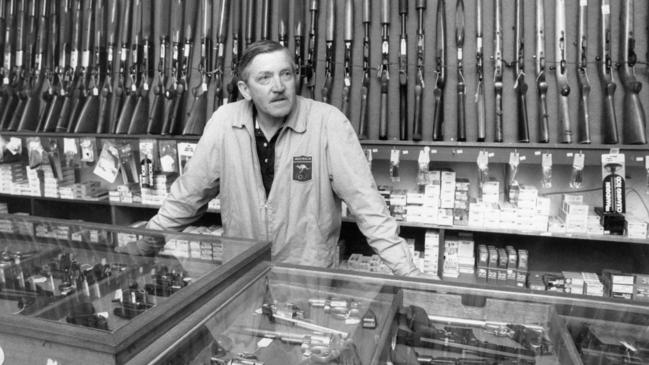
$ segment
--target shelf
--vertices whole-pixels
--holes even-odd
[[[645,159],[649,152],[646,145],[559,144],[524,143],[460,142],[432,142],[428,141],[418,142],[391,140],[385,141],[366,140],[361,141],[362,147],[372,149],[372,159],[389,160],[391,149],[399,149],[401,153],[400,159],[417,161],[420,151],[425,147],[429,147],[431,151],[431,160],[458,162],[476,163],[478,153],[483,150],[489,153],[489,163],[507,163],[509,159],[509,153],[516,150],[519,152],[520,162],[527,164],[541,164],[542,153],[552,153],[553,159],[553,164],[564,165],[572,165],[574,155],[580,151],[585,154],[585,166],[601,165],[601,155],[609,152],[611,148],[617,148],[626,155],[626,165],[644,167]]]
[[[160,135],[138,134],[108,134],[86,133],[47,132],[19,131],[1,131],[0,136],[17,137],[27,137],[60,138],[86,138],[109,139],[145,139],[168,140],[173,140],[193,142],[198,142],[200,136],[178,135]]]
[[[611,235],[595,235],[572,233],[557,233],[533,231],[523,231],[507,229],[493,229],[481,227],[465,226],[454,225],[452,226],[399,221],[400,227],[406,227],[430,229],[487,233],[504,234],[526,236],[581,240],[611,242],[643,244],[649,244],[649,240],[637,238],[629,238],[625,236]],[[355,219],[351,217],[343,217],[343,222],[356,223]]]

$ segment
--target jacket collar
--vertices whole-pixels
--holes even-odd
[[[304,109],[306,105],[304,98],[298,95],[296,98],[296,103],[294,109],[287,117],[285,124],[286,127],[291,129],[298,133],[304,133],[306,130],[306,121],[304,117],[305,114]],[[252,134],[254,134],[254,105],[252,101],[242,100],[237,102],[243,104],[237,117],[233,118],[231,125],[234,127],[241,128],[245,128]]]

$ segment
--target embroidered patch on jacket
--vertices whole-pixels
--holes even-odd
[[[312,156],[293,156],[293,180],[303,182],[310,181],[312,178]]]

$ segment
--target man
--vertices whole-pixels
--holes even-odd
[[[238,72],[240,79],[238,86],[244,100],[224,105],[215,112],[207,123],[194,155],[186,166],[184,174],[172,185],[170,193],[157,215],[150,220],[147,227],[152,229],[181,230],[196,220],[205,212],[208,201],[220,193],[222,221],[225,235],[272,242],[273,261],[316,266],[332,266],[341,227],[341,199],[346,202],[369,243],[395,273],[403,275],[418,274],[404,240],[398,236],[398,225],[389,214],[383,199],[379,194],[364,154],[350,123],[337,108],[296,95],[295,66],[288,50],[275,41],[260,41],[251,45],[241,57]],[[159,248],[139,242],[138,250],[146,252]]]

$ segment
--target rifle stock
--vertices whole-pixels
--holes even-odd
[[[78,74],[77,84],[74,91],[75,92],[70,119],[68,122],[67,132],[73,132],[77,127],[81,111],[90,94],[88,82],[90,53],[91,53],[90,46],[92,18],[92,1],[88,0],[84,0],[83,5],[82,17],[81,21],[83,24],[83,31],[81,37],[81,65]]]
[[[483,11],[483,0],[476,0],[476,61],[477,83],[475,99],[477,110],[478,132],[477,141],[481,142],[486,140],[486,109],[484,83],[484,65],[483,42],[483,21],[482,17]]]
[[[494,127],[495,131],[494,140],[496,142],[503,142],[503,105],[502,101],[503,83],[503,35],[502,12],[502,0],[494,0],[495,14],[494,39],[495,37],[494,52],[494,81],[495,103],[495,120]]]
[[[370,79],[370,68],[369,64],[370,56],[370,37],[369,39],[371,17],[369,0],[362,0],[362,20],[364,32],[362,45],[363,53],[363,77],[361,87],[361,94],[360,111],[358,133],[358,139],[363,140],[368,138],[368,111],[369,106],[368,102]]]
[[[201,43],[201,59],[199,63],[198,70],[200,74],[200,81],[198,85],[191,90],[193,97],[192,105],[188,114],[186,123],[182,133],[184,135],[201,135],[206,122],[208,85],[207,84],[207,52],[210,47],[209,32],[210,32],[208,15],[211,13],[207,0],[203,0],[200,2],[202,19],[200,27],[202,28]]]
[[[166,83],[168,79],[167,72],[167,53],[169,46],[169,41],[167,31],[162,29],[163,4],[160,2],[153,1],[154,13],[154,34],[160,34],[159,47],[159,58],[156,70],[156,77],[153,82],[154,85],[153,90],[153,102],[149,111],[146,132],[148,134],[160,134],[162,131],[164,117],[165,91]]]
[[[525,143],[529,142],[529,128],[527,107],[526,100],[526,95],[528,87],[525,80],[524,60],[524,0],[516,0],[515,3],[515,60],[514,76],[515,80],[514,90],[516,91],[518,131],[518,140]]]
[[[112,133],[114,121],[117,114],[117,107],[112,104],[117,102],[117,98],[114,94],[113,83],[114,85],[114,73],[113,64],[114,66],[115,43],[118,20],[117,0],[108,0],[106,4],[107,5],[106,44],[106,54],[105,75],[99,93],[98,121],[97,126],[97,133]]]
[[[456,5],[456,27],[455,34],[457,50],[457,141],[466,141],[466,129],[465,106],[466,85],[464,77],[463,64],[464,28],[464,5],[463,0],[457,0]]]
[[[408,94],[408,66],[407,43],[407,29],[408,1],[406,0],[399,0],[399,10],[401,21],[401,28],[399,54],[398,58],[399,68],[399,136],[400,140],[408,140],[408,102],[407,98]]]
[[[86,99],[80,112],[76,126],[74,128],[74,133],[93,133],[97,132],[100,117],[99,113],[100,105],[99,95],[101,84],[101,64],[104,53],[102,45],[102,36],[105,32],[103,19],[104,13],[103,5],[101,1],[96,1],[94,5],[94,39],[93,50],[94,64],[90,71],[89,80]]]
[[[424,48],[425,44],[424,31],[424,11],[426,8],[426,0],[418,0],[414,3],[417,10],[418,21],[417,32],[417,51],[416,55],[417,59],[416,64],[417,70],[415,78],[415,87],[414,94],[415,98],[414,103],[413,130],[412,137],[413,141],[420,141],[423,137],[423,111],[424,77]]]
[[[20,71],[19,80],[16,84],[15,89],[15,94],[18,101],[16,109],[12,111],[12,115],[9,117],[7,129],[13,131],[17,130],[26,105],[34,77],[32,63],[32,54],[33,42],[32,38],[36,31],[36,19],[35,21],[36,5],[35,0],[22,0],[18,16],[22,18],[27,18],[27,24],[22,26],[24,30],[17,35],[22,39],[16,39],[16,44],[20,43],[20,47],[17,47],[16,60],[20,59],[22,63],[22,67]],[[24,13],[20,15],[21,10]]]
[[[578,135],[579,143],[586,144],[591,143],[590,130],[589,99],[591,88],[590,82],[588,77],[587,64],[587,16],[588,0],[580,1],[578,24],[578,32],[577,57],[578,65],[577,69],[578,75],[579,92],[580,96],[578,104]]]
[[[128,133],[133,114],[138,97],[137,95],[138,87],[138,70],[140,66],[139,61],[140,36],[142,8],[142,0],[133,0],[131,11],[131,23],[130,50],[126,52],[130,56],[130,60],[127,64],[128,70],[123,90],[125,96],[120,111],[115,131],[116,134],[124,134]]]
[[[619,140],[616,117],[614,99],[614,95],[617,87],[613,79],[611,49],[610,11],[610,0],[602,0],[601,7],[600,32],[599,57],[598,57],[600,76],[601,77],[604,96],[602,125],[603,143],[608,144],[617,144]]]
[[[335,66],[335,43],[334,39],[335,15],[335,0],[327,0],[325,16],[326,21],[325,34],[325,81],[321,91],[322,101],[326,103],[331,103],[331,98]]]
[[[305,77],[306,81],[305,83],[308,90],[308,96],[313,99],[315,95],[316,63],[317,65],[317,46],[318,14],[319,0],[309,0],[310,26],[307,50],[307,55],[305,67]]]
[[[542,143],[547,143],[550,141],[549,130],[549,120],[547,104],[547,98],[548,84],[546,78],[545,39],[545,27],[544,20],[545,0],[536,0],[536,57],[535,61],[536,71],[536,80],[538,104],[537,111],[537,121],[539,129],[539,134],[538,141]]]
[[[18,97],[16,88],[20,83],[20,77],[22,73],[22,58],[18,56],[22,53],[22,40],[23,36],[22,32],[24,25],[24,9],[22,0],[17,0],[19,4],[16,6],[14,0],[10,0],[8,18],[5,35],[5,67],[7,71],[3,80],[3,86],[6,99],[4,109],[0,111],[0,130],[8,130],[13,113],[16,109],[18,102]],[[12,38],[16,38],[15,51],[12,47]],[[15,15],[13,14],[17,7],[18,9]],[[16,25],[14,30],[14,20]],[[12,61],[12,55],[14,60]]]
[[[389,80],[389,37],[390,15],[390,0],[381,0],[381,15],[382,37],[382,60],[378,75],[380,83],[380,105],[379,128],[379,139],[384,140],[388,139],[388,102]]]
[[[70,41],[71,46],[70,59],[69,65],[66,69],[63,85],[64,94],[63,102],[55,129],[58,132],[67,132],[69,123],[73,115],[72,115],[74,100],[78,95],[77,92],[80,88],[81,76],[81,67],[79,63],[81,28],[81,0],[72,0],[72,29]],[[75,95],[71,95],[74,91]]]
[[[558,94],[559,99],[558,104],[558,116],[561,129],[561,134],[560,143],[572,143],[572,131],[569,112],[569,95],[571,90],[569,85],[567,73],[567,40],[565,6],[565,0],[556,0],[556,6],[555,35],[556,47],[555,54],[558,67],[556,71]]]
[[[342,95],[341,108],[347,119],[351,121],[351,108],[350,104],[352,76],[352,50],[353,28],[353,0],[346,0],[345,5],[343,37],[344,41],[344,71]]]

